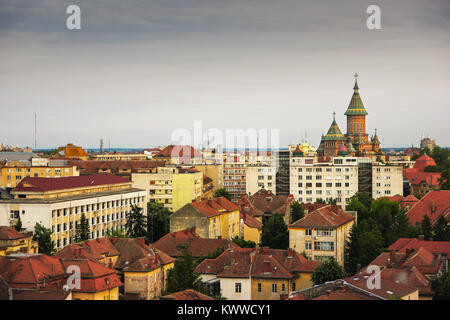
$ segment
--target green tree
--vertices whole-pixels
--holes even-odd
[[[315,202],[317,204],[326,204],[326,201],[321,198],[317,198]]]
[[[333,198],[329,198],[327,201],[327,204],[332,205],[337,205],[337,199]]]
[[[424,217],[421,224],[421,231],[424,236],[425,241],[426,240],[430,240],[432,238],[432,234],[433,228],[430,219],[427,215],[424,215]]]
[[[55,244],[51,237],[52,233],[51,229],[46,228],[42,225],[38,223],[35,224],[34,231],[33,240],[38,242],[38,244],[39,250],[38,248],[39,253],[50,255],[54,254],[56,252],[55,245]]]
[[[89,240],[90,237],[89,222],[84,213],[82,213],[80,218],[80,222],[77,224],[75,232],[74,242],[76,243],[85,241]]]
[[[438,179],[440,188],[442,190],[450,190],[450,169],[446,169],[441,172],[441,177]]]
[[[168,294],[188,289],[192,289],[199,292],[205,293],[205,289],[202,283],[201,278],[199,274],[195,272],[196,265],[187,245],[182,248],[183,256],[180,260],[175,261],[174,267],[168,270],[167,277],[167,285],[166,290],[164,294]]]
[[[355,196],[350,199],[346,206],[346,210],[349,211],[356,211],[357,213],[357,220],[360,221],[367,219],[370,217],[370,213],[368,208],[361,202],[359,201],[358,197]]]
[[[440,277],[436,279],[432,282],[432,288],[435,292],[433,298],[433,300],[450,300],[450,271],[448,271],[445,273]]]
[[[202,262],[203,260],[208,259],[214,259],[218,257],[218,256],[224,252],[224,247],[217,247],[214,251],[207,253],[209,254],[203,255],[203,254],[198,258],[196,262],[196,266]]]
[[[234,238],[233,236],[232,242],[236,243],[238,245],[242,248],[254,248],[256,247],[256,243],[254,241],[248,240],[244,240],[243,238],[236,236]]]
[[[154,243],[166,234],[169,233],[170,224],[169,217],[171,213],[169,209],[165,207],[163,203],[156,203],[148,202],[147,207],[147,214],[148,240],[150,243]]]
[[[127,215],[127,219],[125,225],[125,230],[128,237],[136,238],[143,237],[147,237],[147,217],[143,213],[143,208],[136,205],[132,205],[131,211]]]
[[[448,224],[448,220],[442,215],[441,215],[436,222],[433,229],[434,233],[433,240],[436,241],[450,241],[450,228]]]
[[[21,232],[23,230],[22,225],[21,219],[19,214],[17,222],[14,226],[14,229],[18,231],[19,232]]]
[[[273,249],[287,249],[289,245],[289,232],[287,227],[282,216],[277,212],[267,219],[263,227],[261,237],[261,246],[267,246]]]
[[[344,278],[346,277],[346,273],[342,266],[333,259],[331,258],[322,262],[314,271],[311,277],[312,282],[316,285],[318,285],[326,282]]]
[[[393,242],[394,242],[399,238],[404,238],[415,237],[418,235],[415,228],[413,227],[412,226],[407,216],[406,215],[405,210],[400,210],[396,215],[394,219],[394,223],[392,227],[393,233],[395,234]]]
[[[297,201],[294,201],[291,205],[291,223],[293,223],[303,218],[305,214],[305,211],[302,205],[302,204]]]
[[[105,233],[105,237],[110,237],[110,238],[114,237],[121,238],[126,238],[127,236],[124,230],[119,229],[117,230],[107,229],[107,231]]]
[[[348,239],[345,240],[344,257],[344,266],[347,273],[351,274],[355,274],[357,270],[357,265],[366,266],[378,256],[383,250],[384,240],[378,227],[372,218],[353,225],[350,231]]]
[[[224,197],[230,201],[231,201],[232,198],[230,193],[224,188],[219,188],[215,190],[214,195],[215,198]]]

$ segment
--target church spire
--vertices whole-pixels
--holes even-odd
[[[354,89],[356,93],[359,89],[357,81],[358,74],[356,73],[354,74],[355,80],[355,84],[353,89]]]
[[[357,81],[358,74],[356,72],[354,76],[355,78],[354,92],[350,102],[348,108],[345,113],[345,115],[366,115],[368,114],[364,107],[363,103],[359,94],[359,89]]]

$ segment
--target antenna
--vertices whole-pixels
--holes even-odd
[[[34,141],[35,139],[34,143],[35,141],[34,145],[35,149],[37,148],[37,114],[35,111],[35,126]]]

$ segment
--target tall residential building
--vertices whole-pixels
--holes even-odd
[[[403,167],[400,165],[394,165],[374,164],[372,167],[372,198],[377,199],[381,197],[387,197],[395,195],[403,195]]]
[[[322,163],[319,158],[305,157],[297,157],[293,156],[291,159],[290,176],[290,192],[298,202],[313,203],[320,199],[323,200],[336,199],[337,204],[344,208],[349,199],[358,191],[358,163],[356,157],[335,157]]]
[[[158,167],[154,173],[132,173],[131,177],[134,188],[144,189],[150,202],[162,203],[165,207],[174,212],[193,200],[201,198],[202,194],[203,180],[203,173],[196,169],[191,167],[187,168],[178,167],[174,165],[169,165],[165,167]]]
[[[236,152],[234,153],[228,153],[224,159],[223,178],[223,186],[231,195],[233,201],[238,200],[242,195],[246,194],[246,176],[247,164],[245,160],[245,155],[241,153]]]
[[[281,195],[285,196],[289,195],[290,189],[290,151],[281,149],[277,153],[277,161],[276,186],[276,190],[275,195]]]
[[[68,244],[73,243],[76,228],[83,213],[89,222],[90,238],[94,239],[103,237],[107,230],[116,230],[123,229],[126,222],[126,215],[131,209],[132,204],[142,207],[145,215],[147,209],[146,205],[147,201],[146,193],[144,190],[132,188],[131,181],[109,174],[100,174],[98,175],[57,178],[24,178],[11,193],[14,199],[0,200],[0,225],[12,225],[16,223],[16,219],[20,217],[23,227],[29,230],[33,230],[37,222],[52,230],[52,239],[55,243],[57,248],[61,248]]]
[[[276,192],[276,167],[274,166],[252,165],[248,165],[246,171],[246,193],[251,195],[263,188],[271,191],[274,195]]]

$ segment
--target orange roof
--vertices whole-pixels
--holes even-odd
[[[425,248],[430,252],[434,254],[444,254],[448,257],[450,257],[450,241],[430,241],[422,240],[415,238],[399,238],[399,239],[390,246],[389,246],[388,250],[395,250],[400,253],[405,253],[407,249],[412,249],[417,250],[421,247]]]
[[[434,159],[429,156],[425,154],[415,160],[414,168],[416,168],[423,172],[426,166],[436,166],[436,163]]]
[[[447,220],[450,220],[450,190],[431,190],[422,198],[417,202],[408,210],[406,214],[410,221],[412,225],[421,224],[424,217],[426,214],[430,219],[433,225],[442,214]]]
[[[290,225],[289,227],[337,227],[347,223],[356,219],[352,214],[344,211],[340,206],[327,205],[317,209],[307,214],[306,216]]]
[[[15,229],[13,227],[5,226],[0,226],[0,240],[14,240],[19,239],[26,238],[29,236],[22,234],[24,233],[19,232]]]
[[[185,290],[169,294],[161,297],[160,299],[165,300],[214,300],[214,299],[206,295],[191,289],[187,289]]]
[[[219,197],[221,198],[216,198],[198,201],[194,200],[189,204],[200,212],[209,217],[221,214],[223,212],[227,212],[236,211],[240,208],[224,197]]]

